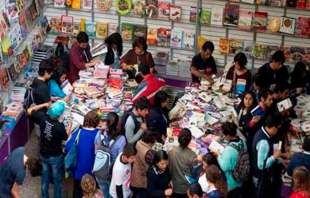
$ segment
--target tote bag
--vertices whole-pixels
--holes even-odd
[[[74,171],[76,166],[77,160],[77,149],[79,138],[79,134],[80,136],[81,129],[79,129],[78,133],[72,146],[66,156],[64,161],[65,167],[65,177],[68,178],[73,177],[74,175]]]

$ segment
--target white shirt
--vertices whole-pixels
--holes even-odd
[[[202,189],[203,192],[206,193],[209,191],[209,185],[207,181],[206,174],[205,172],[203,175],[199,177],[198,183],[201,185]]]
[[[131,194],[130,186],[131,176],[131,164],[127,163],[127,164],[122,163],[120,158],[122,154],[121,152],[117,157],[115,163],[113,167],[112,178],[110,188],[110,194],[113,198],[117,198],[116,186],[118,186],[122,185],[123,193],[123,197],[129,197]]]

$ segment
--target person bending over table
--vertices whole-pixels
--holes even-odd
[[[206,80],[211,84],[215,83],[214,82],[211,76],[212,74],[216,74],[217,72],[216,66],[214,58],[212,54],[214,50],[214,44],[210,41],[206,41],[203,45],[200,53],[196,55],[192,58],[192,61],[190,71],[192,75],[192,82],[195,83],[200,83],[202,77]]]
[[[111,65],[111,67],[116,69],[120,69],[120,62],[119,60],[122,55],[123,49],[123,41],[121,35],[118,33],[113,33],[105,39],[105,43],[107,46],[108,51],[107,52],[103,61],[105,65]]]
[[[79,71],[82,70],[95,66],[98,63],[100,63],[100,61],[96,59],[92,59],[91,53],[90,52],[89,39],[88,35],[84,32],[80,32],[77,36],[77,42],[74,43],[71,48],[69,53],[70,59],[70,70],[68,73],[67,77],[70,83],[72,84],[77,80],[79,79]]]

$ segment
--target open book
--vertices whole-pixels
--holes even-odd
[[[67,95],[72,92],[73,88],[69,81],[67,80],[65,80],[60,87],[61,87],[62,91]]]

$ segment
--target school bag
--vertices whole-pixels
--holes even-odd
[[[137,133],[140,128],[140,123],[137,119],[137,118],[132,111],[133,110],[129,110],[123,115],[121,123],[121,134],[125,136],[126,138],[125,131],[126,133],[125,129],[125,125],[129,116],[131,116],[135,124],[134,133],[135,134]],[[144,118],[142,118],[143,123],[144,122]]]
[[[99,138],[100,142],[99,147],[95,153],[95,159],[93,169],[93,171],[92,171],[95,176],[104,179],[111,179],[112,173],[112,167],[113,163],[112,162],[111,149],[115,143],[116,143],[120,136],[120,135],[115,139],[111,145],[110,147],[109,145],[109,141],[105,135],[103,140],[102,137],[102,132],[99,136]]]
[[[39,88],[34,86],[36,85],[32,82],[32,85],[29,85],[27,82],[26,91],[24,96],[24,100],[23,104],[24,110],[26,113],[27,115],[27,110],[32,106],[36,105],[35,96],[35,92],[36,88]],[[36,80],[35,78],[34,81]]]
[[[249,155],[245,148],[244,149],[243,140],[242,143],[240,147],[234,144],[229,144],[229,145],[238,151],[238,155],[236,164],[233,170],[232,171],[232,175],[235,180],[239,182],[242,182],[248,180],[250,172],[250,162]]]

